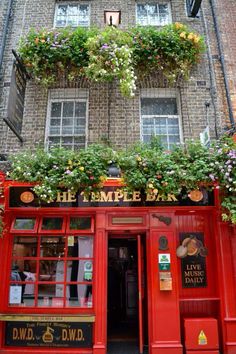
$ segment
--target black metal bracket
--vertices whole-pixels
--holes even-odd
[[[162,222],[168,226],[171,224],[172,220],[171,218],[166,216],[154,214],[151,215],[153,216],[151,217],[156,218],[161,222]]]

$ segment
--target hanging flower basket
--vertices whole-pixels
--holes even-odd
[[[180,78],[188,78],[191,68],[200,61],[201,54],[205,48],[203,38],[183,24],[175,23],[158,30],[152,27],[138,27],[124,31],[113,27],[108,27],[102,30],[78,28],[73,31],[69,28],[48,30],[43,29],[39,31],[31,30],[27,36],[21,39],[19,47],[19,53],[27,70],[36,81],[47,87],[55,83],[58,78],[65,74],[70,81],[82,76],[95,81],[108,82],[116,78],[120,84],[120,91],[124,97],[133,97],[135,93],[137,74],[149,74],[153,71],[158,71],[163,73],[170,83],[176,82]]]

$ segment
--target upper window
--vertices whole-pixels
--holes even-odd
[[[75,27],[80,26],[84,27],[88,27],[89,25],[89,5],[85,4],[78,4],[72,3],[70,4],[57,4],[56,8],[54,24],[55,27],[64,27],[68,26]]]
[[[50,104],[48,122],[47,136],[47,140],[46,142],[48,147],[54,146],[58,146],[68,148],[73,150],[77,150],[85,147],[86,141],[86,126],[87,104],[87,100],[71,100],[73,99],[63,100],[58,99],[56,100],[51,100]]]
[[[168,3],[147,3],[145,4],[137,4],[137,12],[136,16],[137,20],[137,24],[143,26],[153,25],[154,26],[163,26],[167,24],[171,23],[171,15],[170,4]]]
[[[159,137],[161,142],[165,148],[170,149],[176,144],[180,143],[180,135],[179,118],[177,106],[177,102],[176,97],[141,97],[141,128],[142,140],[145,142],[149,142],[153,136]]]

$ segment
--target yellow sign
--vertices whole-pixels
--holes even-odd
[[[203,330],[201,330],[198,337],[198,345],[207,345],[207,338]]]

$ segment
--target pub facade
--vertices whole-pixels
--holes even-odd
[[[235,287],[233,272],[235,265],[233,255],[235,236],[232,228],[219,220],[218,189],[211,193],[205,191],[197,199],[191,194],[186,202],[170,194],[168,201],[135,192],[131,196],[122,191],[119,179],[108,179],[100,193],[90,198],[64,190],[58,193],[57,200],[51,204],[40,203],[29,184],[6,180],[2,173],[1,182],[3,190],[1,203],[5,205],[4,216],[4,231],[1,240],[1,266],[4,271],[1,276],[1,353],[8,353],[42,353],[46,352],[69,353],[106,353],[110,343],[117,340],[126,342],[135,341],[141,354],[148,348],[148,353],[191,353],[191,346],[199,353],[232,353],[236,352]],[[188,343],[189,327],[193,337]]]
[[[48,150],[54,145],[74,150],[84,149],[91,144],[103,141],[111,143],[115,148],[128,148],[137,141],[150,142],[152,135],[157,135],[168,151],[176,144],[183,144],[189,139],[200,139],[208,147],[211,140],[218,139],[224,131],[235,128],[233,105],[235,94],[226,90],[233,88],[234,76],[230,59],[233,58],[228,18],[232,17],[230,28],[234,28],[235,16],[231,0],[160,0],[156,1],[132,0],[72,0],[2,0],[0,6],[0,127],[0,229],[0,353],[11,354],[23,353],[38,354],[47,353],[112,354],[113,343],[121,343],[128,353],[172,354],[193,353],[236,354],[236,228],[222,221],[218,188],[209,193],[203,189],[184,198],[170,193],[165,200],[161,194],[144,195],[138,190],[131,194],[125,193],[120,178],[108,178],[100,192],[89,196],[62,188],[53,202],[47,203],[40,201],[34,192],[32,184],[8,179],[8,155],[28,149],[33,152],[39,145]],[[126,30],[136,26],[158,28],[176,23],[175,30],[189,26],[189,40],[198,43],[203,35],[207,50],[199,56],[199,63],[192,68],[188,81],[180,80],[171,85],[160,69],[146,76],[138,76],[134,96],[129,99],[121,95],[118,81],[97,82],[80,77],[70,81],[65,71],[61,75],[59,61],[59,79],[46,89],[27,72],[31,64],[23,66],[18,51],[20,39],[25,37],[31,28],[41,32],[41,38],[35,37],[32,44],[47,45],[49,40],[42,32],[62,30],[67,27],[71,29],[97,27],[101,29],[111,24],[111,18],[117,20],[118,29]],[[228,22],[219,28],[227,40],[228,54],[224,59],[217,22],[221,15]],[[230,70],[230,83],[224,71],[223,58]],[[55,42],[52,51],[62,44]],[[135,343],[136,347],[129,350],[130,343]]]

